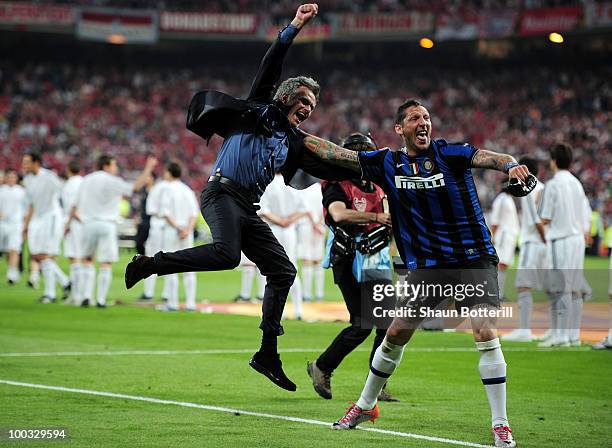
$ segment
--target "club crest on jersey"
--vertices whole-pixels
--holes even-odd
[[[354,197],[353,200],[354,207],[357,211],[361,212],[365,211],[367,206],[367,202],[366,198],[358,198]]]
[[[429,177],[395,176],[395,184],[396,188],[401,189],[411,190],[422,189],[433,189],[443,187],[445,186],[445,182],[443,173],[439,173]]]
[[[428,173],[429,173],[433,170],[434,166],[433,162],[429,159],[425,159],[423,162],[423,170]]]

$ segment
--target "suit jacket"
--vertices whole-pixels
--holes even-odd
[[[247,99],[238,99],[222,92],[207,90],[196,93],[189,104],[186,127],[207,141],[215,134],[223,138],[237,132],[250,132],[267,134],[279,129],[287,133],[289,150],[286,161],[281,170],[285,183],[299,189],[306,188],[321,179],[332,180],[344,180],[354,178],[355,172],[326,162],[313,155],[303,144],[304,134],[299,129],[292,127],[287,118],[286,111],[282,104],[273,102],[273,96],[282,72],[282,64],[291,43],[282,43],[278,37],[268,50],[261,63]],[[265,107],[267,120],[260,120]]]

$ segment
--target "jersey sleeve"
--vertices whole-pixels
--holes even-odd
[[[379,149],[381,150],[369,151],[361,151],[358,155],[363,179],[369,180],[378,185],[383,185],[385,176],[384,175],[385,167],[384,165],[386,156],[390,150],[386,149]]]
[[[522,198],[522,202],[523,208],[522,213],[525,214],[525,223],[528,225],[534,225],[540,223],[540,219],[538,215],[534,196],[533,193]]]
[[[548,183],[545,187],[543,192],[539,210],[539,214],[542,219],[551,220],[553,215],[554,208],[558,200],[558,194],[557,190],[552,183]]]
[[[496,226],[500,225],[501,220],[502,208],[502,198],[503,197],[499,196],[493,201],[490,217],[491,224]]]
[[[450,167],[456,169],[466,169],[471,167],[473,158],[478,151],[478,148],[468,143],[458,143],[454,144],[440,145],[440,153]]]
[[[126,181],[118,177],[116,177],[113,181],[113,190],[117,193],[122,195],[123,196],[131,196],[133,192],[133,184]]]
[[[323,191],[322,204],[325,209],[329,209],[329,206],[334,202],[343,202],[349,209],[351,205],[349,202],[347,197],[341,187],[336,183],[329,183]]]

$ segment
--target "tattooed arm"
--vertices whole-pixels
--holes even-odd
[[[304,141],[304,146],[321,159],[333,164],[349,169],[358,173],[361,173],[361,168],[359,163],[358,154],[356,151],[350,150],[339,146],[331,142],[310,134],[306,134]]]
[[[516,178],[524,182],[530,173],[525,165],[519,165],[514,157],[506,154],[502,154],[486,150],[479,150],[473,155],[471,166],[475,168],[481,168],[492,169],[503,172],[509,175],[510,178]]]

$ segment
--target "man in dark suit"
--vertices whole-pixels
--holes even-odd
[[[189,107],[186,127],[207,140],[216,133],[225,139],[220,150],[210,178],[201,198],[201,211],[211,230],[213,243],[170,253],[159,252],[154,257],[136,256],[126,269],[126,285],[128,289],[141,280],[153,274],[162,275],[180,272],[226,270],[235,268],[239,264],[241,250],[256,264],[267,280],[262,309],[263,316],[260,326],[263,332],[261,348],[250,361],[250,365],[280,387],[290,391],[296,391],[296,385],[285,375],[277,349],[277,337],[285,332],[280,322],[288,292],[294,281],[296,270],[268,226],[256,213],[258,200],[277,172],[283,174],[286,183],[296,187],[305,187],[304,176],[296,175],[301,169],[315,176],[335,180],[351,174],[330,165],[326,167],[303,147],[303,135],[297,127],[310,116],[317,104],[320,87],[315,80],[304,76],[289,78],[276,87],[281,75],[283,60],[293,40],[303,26],[317,15],[318,4],[300,5],[291,24],[283,29],[264,57],[247,99],[240,100],[220,92],[206,91],[196,94]]]

